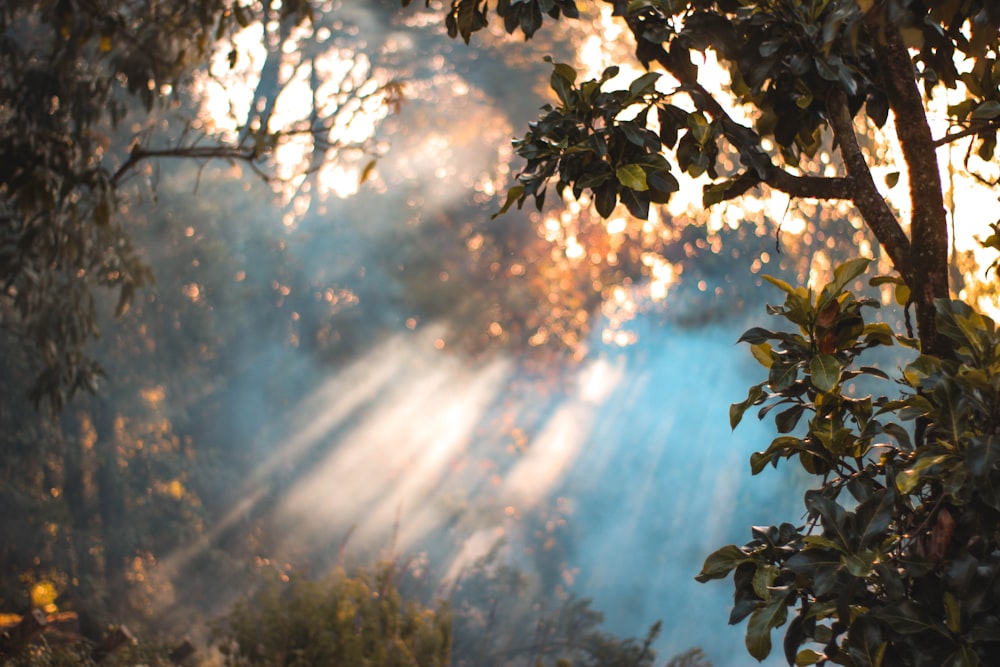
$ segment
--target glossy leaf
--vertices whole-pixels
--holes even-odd
[[[734,545],[728,545],[716,551],[707,557],[700,572],[695,578],[700,582],[705,582],[711,580],[725,577],[734,569],[741,564],[749,561],[749,557],[740,549]]]
[[[636,191],[644,191],[648,189],[646,173],[641,166],[634,164],[629,164],[618,168],[616,171],[616,176],[619,182],[624,186]]]
[[[773,364],[769,370],[768,383],[772,391],[777,392],[781,392],[790,388],[796,382],[798,375],[798,366],[796,362],[778,361]]]
[[[834,390],[840,382],[840,375],[843,367],[839,360],[834,356],[830,354],[820,354],[810,360],[809,366],[811,382],[819,390],[828,392]]]
[[[787,617],[786,595],[781,593],[774,593],[767,604],[753,612],[749,617],[746,635],[746,646],[749,653],[760,662],[769,656],[772,647],[771,636],[771,630],[783,624]]]

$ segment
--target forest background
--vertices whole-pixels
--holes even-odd
[[[799,485],[794,476],[753,492],[729,471],[708,483],[705,459],[744,460],[766,430],[729,438],[725,411],[750,373],[730,343],[763,310],[762,271],[796,284],[821,284],[844,259],[879,248],[849,209],[796,201],[742,201],[709,214],[700,212],[700,191],[642,219],[630,209],[595,213],[573,201],[492,218],[516,168],[509,142],[560,90],[544,55],[595,78],[634,49],[607,7],[588,9],[579,24],[559,24],[513,50],[497,25],[469,48],[441,37],[441,7],[399,9],[394,3],[222,6],[198,2],[164,13],[151,3],[104,15],[87,6],[18,2],[4,9],[4,246],[4,422],[2,610],[73,611],[83,635],[97,639],[109,623],[126,622],[143,636],[169,640],[198,631],[258,584],[386,558],[397,561],[414,596],[432,601],[441,581],[465,580],[452,602],[470,637],[488,636],[496,665],[561,654],[574,627],[594,631],[599,617],[572,596],[600,591],[615,632],[641,635],[656,618],[666,617],[666,654],[687,650],[674,602],[637,601],[653,570],[679,570],[669,581],[690,580],[711,548],[740,537],[753,517],[720,515],[737,500],[768,504],[797,519],[774,487]],[[989,300],[989,287],[964,278],[983,274],[970,238],[954,255],[955,292]],[[600,581],[600,564],[629,551],[637,539],[658,555],[627,564],[638,576]],[[644,440],[702,447],[704,457],[641,447]],[[512,645],[549,618],[551,644]],[[591,634],[632,654],[636,665],[651,659],[638,643]],[[464,648],[456,631],[456,658],[484,662],[484,647]],[[723,614],[718,595],[697,618]],[[717,620],[704,620],[705,638],[724,632]],[[902,314],[887,307],[882,316],[902,330]],[[686,485],[662,494],[663,481],[686,477]],[[705,413],[722,428],[694,430]],[[613,530],[618,510],[628,517],[629,530]],[[498,604],[509,597],[508,618],[496,622]],[[875,295],[889,306],[895,299],[885,287]],[[866,151],[887,151],[873,135]]]

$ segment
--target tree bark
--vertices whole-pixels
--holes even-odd
[[[918,328],[922,352],[948,357],[948,347],[937,337],[934,299],[949,297],[948,248],[947,217],[934,140],[927,119],[923,99],[919,90],[912,61],[896,27],[884,26],[883,40],[875,39],[876,51],[881,68],[883,81],[895,119],[895,124],[909,178],[912,213],[910,234],[912,263],[915,270],[912,282],[908,281],[917,312]]]
[[[915,279],[911,243],[896,217],[877,189],[868,166],[857,140],[845,93],[838,88],[828,94],[826,102],[831,124],[848,174],[854,185],[853,202],[900,274],[909,286]]]

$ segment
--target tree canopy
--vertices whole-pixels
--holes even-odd
[[[588,192],[598,212],[606,217],[619,201],[635,216],[646,217],[650,203],[665,203],[678,188],[676,172],[710,178],[703,191],[706,205],[734,199],[761,185],[800,198],[851,201],[873,233],[911,295],[923,344],[935,346],[934,298],[948,298],[948,228],[937,148],[952,142],[971,141],[980,159],[993,160],[1000,106],[994,72],[1000,11],[993,3],[837,0],[754,2],[729,1],[609,0],[609,4],[635,37],[635,60],[651,70],[622,90],[608,90],[604,83],[619,72],[612,68],[599,80],[580,81],[571,67],[555,64],[551,83],[558,99],[517,143],[517,153],[527,161],[503,208],[531,197],[541,206],[549,183],[578,197]],[[506,31],[530,37],[543,26],[543,14],[556,19],[577,16],[575,3],[547,0],[489,3],[457,0],[445,9],[449,33],[467,39],[486,26],[491,10],[501,17]],[[891,111],[912,202],[908,220],[888,206],[873,174],[873,157],[865,153],[858,136],[885,126]],[[929,122],[928,97],[943,88],[953,94],[947,107],[948,131],[934,136]],[[729,81],[721,81],[694,53],[714,53]],[[816,157],[822,153],[835,158],[838,168],[832,175]]]

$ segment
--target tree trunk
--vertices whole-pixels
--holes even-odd
[[[95,480],[104,557],[103,562],[103,573],[108,595],[108,607],[117,622],[127,610],[128,586],[126,577],[133,550],[128,537],[130,529],[127,523],[125,495],[119,461],[118,443],[115,432],[115,413],[105,400],[99,399],[93,401],[92,415],[96,432],[95,451],[97,460]]]
[[[64,476],[62,494],[69,520],[68,538],[71,564],[70,572],[71,582],[68,592],[70,601],[79,618],[80,632],[84,637],[96,641],[102,635],[107,613],[102,604],[101,569],[93,536],[92,517],[87,468],[88,458],[91,453],[86,450],[85,441],[87,435],[82,427],[83,414],[65,411],[60,419],[65,441],[63,449],[63,470]]]
[[[881,28],[881,39],[874,39],[883,81],[895,119],[896,130],[909,176],[912,213],[910,229],[911,247],[911,264],[914,268],[912,280],[908,281],[912,300],[916,307],[919,337],[922,352],[944,357],[951,355],[947,344],[937,336],[934,300],[940,298],[949,298],[948,224],[936,152],[912,60],[896,26],[882,25],[875,28]]]

